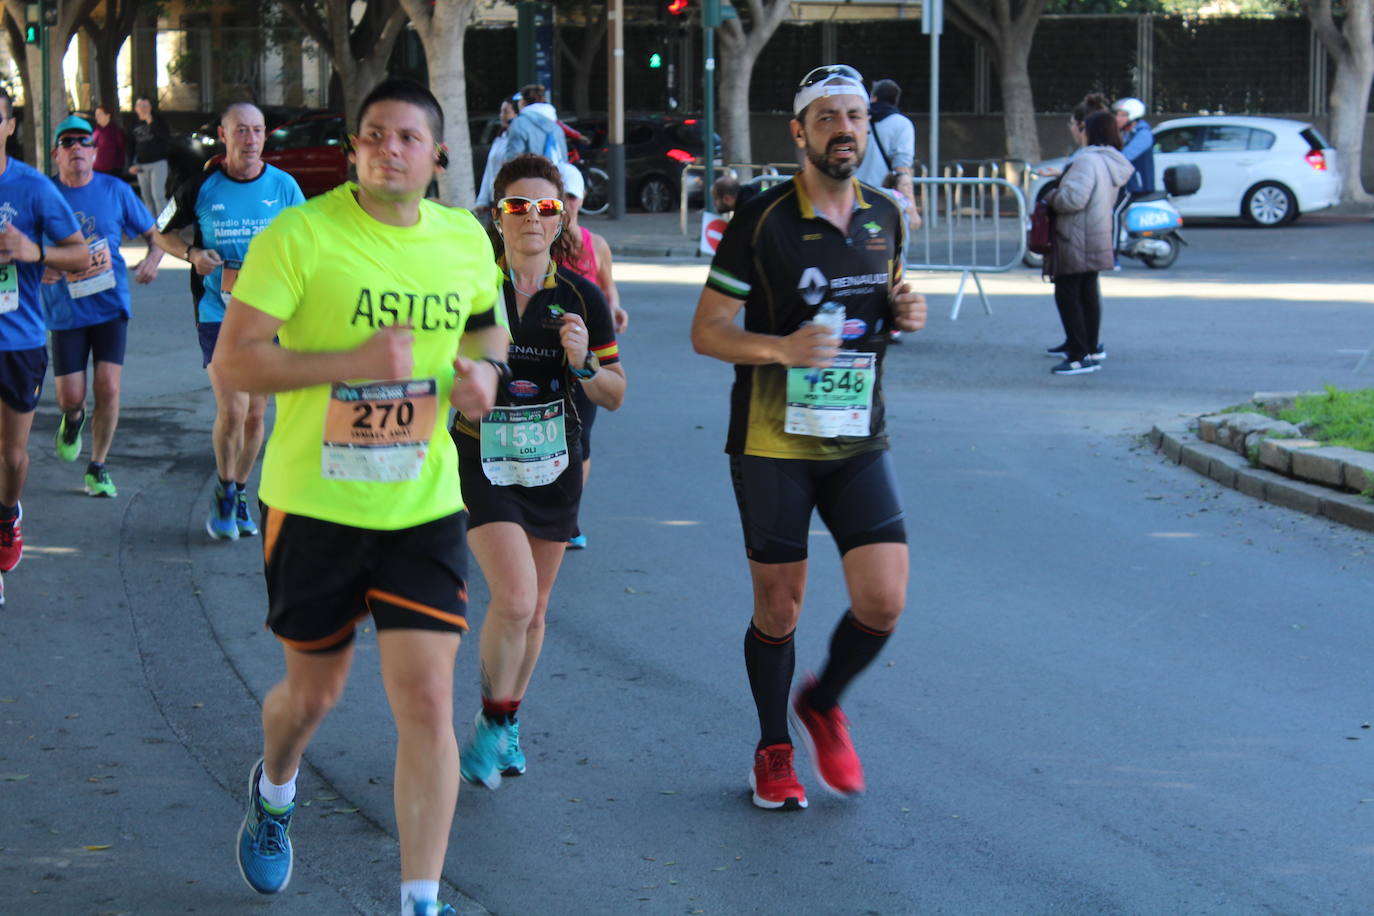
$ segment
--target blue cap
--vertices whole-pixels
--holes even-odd
[[[89,135],[94,133],[93,129],[90,123],[85,119],[75,115],[70,115],[57,125],[54,134],[54,145],[64,133],[74,131],[80,131]]]

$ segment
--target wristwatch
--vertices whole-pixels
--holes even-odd
[[[599,368],[599,361],[595,355],[589,351],[582,368],[569,367],[572,374],[580,379],[589,379],[594,376]]]

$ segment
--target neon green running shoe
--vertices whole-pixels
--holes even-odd
[[[89,468],[84,476],[85,491],[89,496],[112,498],[117,497],[117,491],[110,475],[103,465]]]
[[[77,460],[82,448],[82,433],[86,419],[84,410],[81,421],[76,427],[74,431],[69,428],[66,413],[62,415],[55,439],[55,446],[56,454],[61,460],[70,462]]]

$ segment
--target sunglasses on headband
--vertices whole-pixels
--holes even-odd
[[[847,65],[828,65],[813,69],[801,81],[798,88],[804,88],[838,77],[849,79],[862,84],[864,79],[855,68]]]
[[[57,140],[57,145],[62,148],[67,149],[77,146],[89,148],[95,146],[95,139],[88,135],[86,136],[63,136]]]
[[[562,213],[564,204],[562,200],[555,198],[530,199],[525,197],[512,196],[503,198],[497,202],[500,212],[508,215],[523,216],[528,214],[532,205],[536,210],[539,216],[545,217],[556,216]]]

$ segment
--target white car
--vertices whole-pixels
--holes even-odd
[[[1157,183],[1162,181],[1163,171],[1173,165],[1194,164],[1201,171],[1201,188],[1194,194],[1173,199],[1183,217],[1244,217],[1262,228],[1282,225],[1302,214],[1337,205],[1341,195],[1338,155],[1313,124],[1289,119],[1233,116],[1203,116],[1168,120],[1154,128],[1154,164]]]
[[[1244,217],[1260,227],[1281,226],[1301,214],[1334,206],[1340,201],[1339,156],[1313,124],[1289,119],[1219,115],[1173,119],[1154,127],[1154,165],[1156,188],[1163,191],[1164,171],[1173,165],[1195,164],[1201,172],[1201,188],[1194,194],[1171,199],[1180,214],[1186,217]],[[1036,202],[1050,179],[1037,173],[1033,178],[1028,199]],[[1068,158],[1048,160],[1037,167],[1058,175]]]

